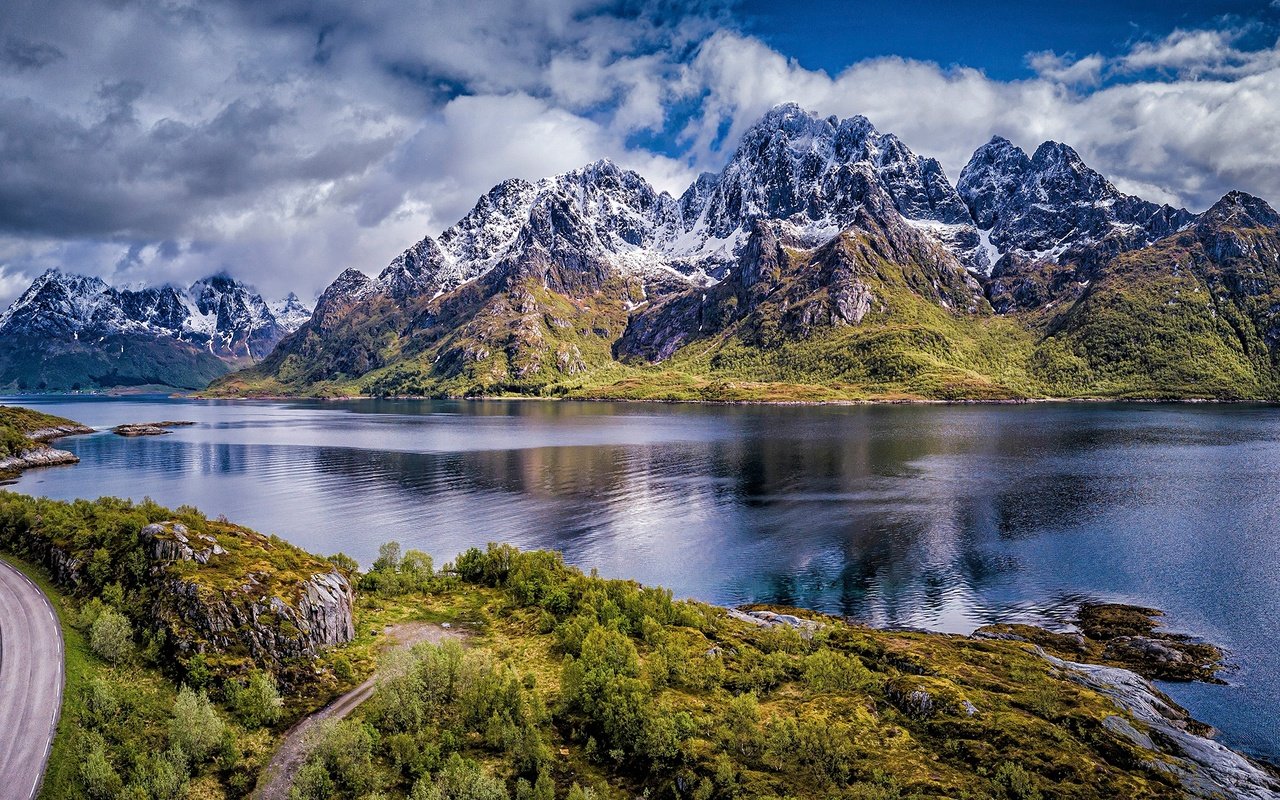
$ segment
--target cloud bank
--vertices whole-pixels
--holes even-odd
[[[1026,80],[997,81],[977,69],[896,58],[858,61],[836,75],[808,69],[738,28],[729,5],[591,0],[491,0],[485,3],[297,2],[150,0],[117,3],[11,2],[0,22],[0,302],[8,302],[38,272],[51,265],[122,281],[188,281],[223,268],[271,293],[313,295],[347,265],[375,272],[409,244],[454,222],[487,188],[507,177],[539,178],[606,156],[643,174],[661,188],[678,193],[700,170],[720,168],[744,130],[776,102],[795,101],[821,114],[863,114],[917,151],[940,158],[953,180],[974,148],[998,133],[1029,149],[1046,139],[1066,141],[1126,191],[1200,210],[1234,187],[1280,201],[1280,45],[1245,50],[1242,27],[1176,31],[1163,38],[1138,41],[1119,54],[1030,53]]]

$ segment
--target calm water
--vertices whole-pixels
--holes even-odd
[[[107,433],[62,440],[83,459],[78,466],[28,471],[15,485],[21,491],[61,498],[115,495],[197,506],[321,552],[344,551],[368,565],[381,542],[394,539],[445,560],[467,547],[493,540],[563,551],[572,563],[673,588],[679,594],[718,603],[773,601],[846,614],[876,624],[903,624],[964,633],[991,621],[1065,620],[1084,597],[1128,601],[1167,609],[1170,625],[1228,647],[1237,666],[1227,687],[1173,685],[1166,689],[1237,748],[1280,761],[1280,409],[1263,407],[1056,405],[969,407],[743,407],[517,402],[220,403],[160,399],[21,398],[13,401],[100,427],[165,417],[200,423],[161,438],[123,439]]]

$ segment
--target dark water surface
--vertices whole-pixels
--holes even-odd
[[[810,607],[866,620],[964,633],[990,621],[1063,621],[1087,597],[1165,608],[1173,629],[1195,633],[1229,649],[1237,666],[1227,686],[1164,686],[1201,719],[1221,729],[1224,743],[1278,761],[1280,753],[1280,409],[1269,407],[1075,404],[1015,406],[758,407],[484,401],[212,402],[175,399],[23,398],[11,401],[101,427],[166,418],[199,422],[162,438],[123,439],[107,433],[61,440],[83,460],[78,466],[28,471],[15,489],[60,498],[118,495],[196,506],[324,553],[342,550],[368,565],[381,542],[394,539],[446,561],[464,548],[500,539],[527,548],[558,548],[575,564],[674,588],[677,594],[725,604],[766,601]]]

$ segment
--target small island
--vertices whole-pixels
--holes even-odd
[[[154,422],[121,424],[112,428],[112,432],[119,436],[126,437],[157,436],[170,434],[173,428],[192,426],[197,423],[189,421],[160,421]]]

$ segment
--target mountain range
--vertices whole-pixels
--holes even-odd
[[[790,103],[773,109],[745,134],[723,171],[701,174],[678,198],[656,190],[642,176],[605,160],[538,182],[510,179],[492,188],[456,225],[414,244],[373,277],[348,268],[320,295],[313,315],[271,350],[244,351],[253,365],[215,380],[209,391],[223,394],[524,395],[672,399],[1007,399],[1045,397],[1276,398],[1280,389],[1280,217],[1261,199],[1234,191],[1200,214],[1126,195],[1064,143],[1045,142],[1030,155],[1000,136],[979,147],[953,184],[936,160],[917,155],[893,134],[879,132],[865,117],[823,118]]]
[[[268,303],[252,288],[225,275],[210,276],[184,289],[169,285],[138,288],[116,288],[98,278],[64,273],[53,268],[40,275],[0,318],[0,388],[23,391],[89,390],[123,386],[160,386],[185,389],[201,389],[217,376],[265,357],[282,337],[304,325],[311,313],[292,293],[282,301]]]

